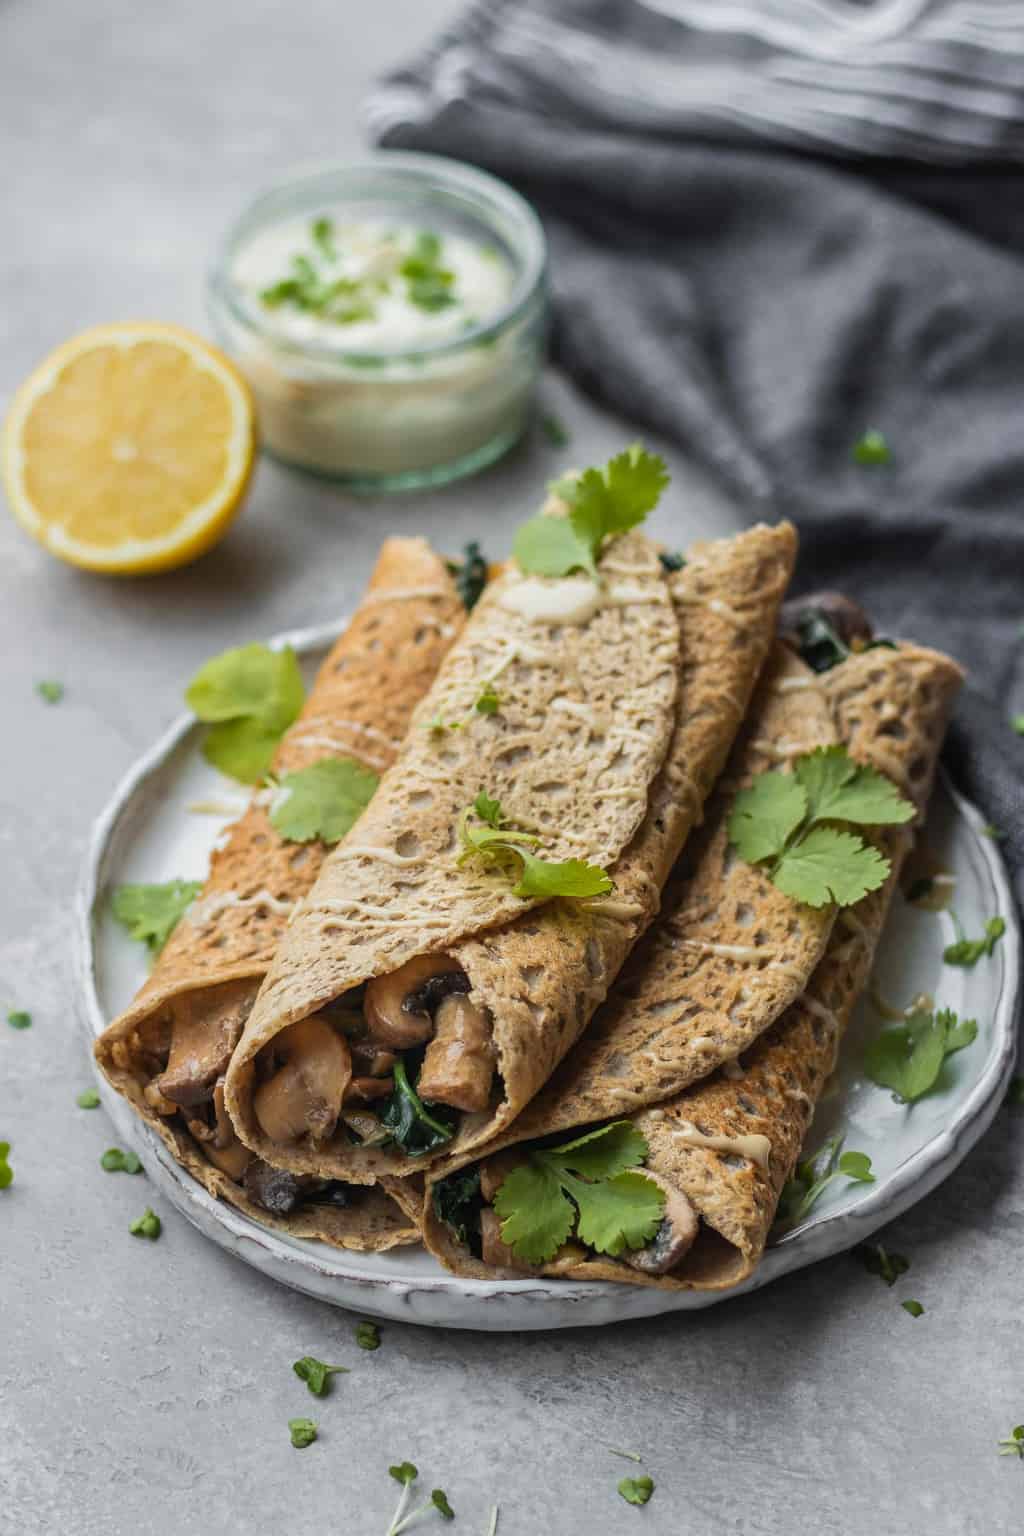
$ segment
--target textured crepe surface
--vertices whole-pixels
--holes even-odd
[[[613,869],[614,897],[589,904],[552,903],[505,926],[451,947],[451,952],[471,977],[473,992],[491,1011],[505,1097],[498,1109],[464,1118],[445,1155],[461,1156],[501,1131],[534,1095],[583,1029],[605,995],[635,939],[656,913],[663,883],[720,772],[772,640],[776,616],[796,555],[796,536],[790,524],[772,528],[758,526],[737,537],[693,546],[684,569],[670,577],[672,608],[683,654],[677,710],[665,763],[651,787],[645,820]],[[392,1150],[344,1148],[328,1163],[319,1155],[302,1148],[293,1167],[344,1169],[347,1176],[362,1177],[406,1173],[425,1164]],[[636,563],[623,540],[606,560],[611,580]]]
[[[884,886],[838,917],[827,947],[804,995],[739,1059],[740,1077],[717,1073],[660,1106],[647,1108],[630,1117],[649,1141],[647,1165],[684,1191],[702,1220],[701,1234],[681,1266],[669,1276],[650,1277],[606,1257],[547,1266],[547,1273],[681,1289],[722,1289],[738,1283],[754,1271],[763,1253],[784,1183],[791,1175],[823,1087],[834,1068],[843,1031],[868,980],[899,869],[914,839],[908,825],[878,830],[872,840],[890,856],[893,868]],[[820,679],[850,754],[890,775],[924,813],[951,706],[963,677],[958,666],[939,653],[905,644],[895,651],[880,648],[856,655]],[[772,1145],[767,1172],[747,1157],[686,1144],[678,1132],[686,1125],[707,1136],[766,1136]],[[428,1209],[428,1234],[431,1247],[448,1263],[461,1255]],[[461,1273],[495,1273],[472,1261],[457,1264]]]
[[[266,806],[252,802],[211,859],[210,872],[192,912],[179,923],[132,1004],[96,1041],[96,1057],[107,1078],[158,1133],[178,1160],[213,1193],[224,1196],[258,1220],[304,1235],[331,1236],[339,1226],[352,1230],[353,1246],[376,1246],[376,1232],[390,1231],[391,1202],[380,1202],[373,1242],[365,1241],[365,1216],[352,1222],[345,1211],[320,1214],[315,1233],[311,1213],[275,1221],[246,1198],[238,1185],[207,1161],[186,1129],[155,1112],[142,1095],[169,1046],[172,1003],[187,995],[198,1013],[228,1006],[244,1021],[294,905],[313,885],[326,851],[322,843],[289,844],[273,829]],[[284,736],[275,756],[274,772],[282,775],[331,756],[349,756],[380,772],[394,759],[416,704],[426,691],[466,615],[444,561],[420,538],[395,538],[384,542],[366,594],[322,665],[299,718]],[[228,896],[238,896],[249,905],[223,904]]]

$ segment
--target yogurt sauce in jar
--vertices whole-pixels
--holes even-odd
[[[256,397],[262,440],[272,453],[288,462],[347,482],[358,489],[385,489],[437,483],[468,472],[498,457],[523,431],[542,358],[545,313],[543,236],[529,206],[496,180],[452,162],[424,156],[383,156],[371,179],[373,199],[348,196],[345,170],[314,177],[305,197],[302,184],[262,199],[239,221],[211,287],[212,310],[221,341],[246,372]],[[391,210],[386,186],[391,162],[415,162],[415,171],[427,177],[420,199],[411,195],[407,176]],[[459,196],[438,197],[438,190],[453,177]],[[486,203],[490,190],[497,188],[498,213]]]

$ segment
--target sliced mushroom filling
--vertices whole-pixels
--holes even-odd
[[[250,1199],[270,1213],[278,1216],[288,1215],[306,1205],[349,1206],[358,1196],[358,1191],[342,1181],[322,1179],[312,1175],[303,1175],[272,1167],[261,1159],[254,1157],[245,1171],[243,1186]]]

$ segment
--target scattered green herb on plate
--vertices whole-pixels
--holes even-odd
[[[305,1448],[312,1444],[318,1437],[318,1423],[305,1416],[289,1419],[288,1424],[292,1446],[296,1448]]]
[[[912,1299],[907,1299],[900,1303],[901,1307],[913,1317],[917,1318],[924,1314],[925,1309],[919,1301]]]
[[[772,770],[757,775],[750,787],[737,793],[728,823],[729,840],[747,863],[770,863],[770,877],[777,888],[798,901],[819,908],[833,901],[842,906],[852,905],[883,884],[890,870],[889,860],[859,837],[830,824],[837,821],[862,826],[878,826],[904,823],[914,818],[915,809],[882,774],[851,759],[843,746],[830,746],[795,759],[793,774]]]
[[[8,1161],[12,1145],[6,1141],[0,1141],[0,1190],[8,1188],[13,1181],[14,1173]]]
[[[1006,927],[1005,920],[998,916],[991,918],[986,922],[984,936],[973,940],[966,938],[954,914],[954,921],[958,934],[957,940],[946,947],[943,953],[944,963],[971,969],[982,956],[991,956],[998,940],[1004,935]]]
[[[201,666],[186,691],[186,701],[199,719],[210,726],[203,745],[204,756],[216,769],[247,784],[260,783],[269,770],[278,741],[300,713],[306,695],[297,659],[291,646],[275,652],[265,645],[254,643],[226,651]]]
[[[870,1157],[863,1153],[854,1151],[842,1152],[844,1134],[837,1134],[824,1143],[817,1152],[797,1165],[793,1176],[784,1186],[780,1200],[777,1221],[788,1226],[796,1225],[806,1217],[827,1187],[840,1177],[862,1183],[874,1183]]]
[[[465,808],[459,821],[460,863],[472,856],[479,856],[484,862],[518,878],[512,889],[517,896],[586,898],[605,894],[613,888],[611,878],[604,869],[575,858],[564,861],[548,861],[529,851],[540,843],[539,836],[510,828],[499,803],[482,790],[471,807]]]
[[[523,572],[552,577],[564,576],[578,570],[595,573],[603,540],[638,525],[656,505],[670,478],[663,460],[637,444],[611,459],[603,469],[589,468],[577,477],[566,477],[553,488],[569,505],[568,517],[536,516],[520,527],[514,542],[514,556]]]
[[[1024,1423],[1013,1428],[1008,1437],[998,1442],[1000,1455],[1012,1455],[1024,1460]]]
[[[379,783],[379,774],[350,758],[324,758],[303,769],[284,775],[273,795],[269,820],[286,840],[303,843],[318,839],[329,846],[338,842],[350,830],[370,801]]]
[[[880,1277],[890,1288],[910,1267],[910,1261],[903,1255],[889,1251],[880,1243],[868,1245],[861,1245],[855,1251],[868,1273]]]
[[[349,1372],[349,1368],[326,1364],[313,1357],[306,1356],[294,1362],[293,1371],[307,1386],[310,1393],[316,1396],[323,1396],[328,1386],[330,1378],[336,1374]]]
[[[147,1207],[142,1216],[131,1223],[129,1230],[131,1234],[154,1241],[160,1237],[162,1230],[162,1224],[159,1217],[155,1214],[151,1208]]]
[[[664,1215],[665,1193],[638,1169],[649,1151],[646,1140],[629,1121],[617,1121],[556,1147],[536,1148],[504,1180],[493,1201],[501,1226],[501,1236],[518,1258],[532,1265],[548,1262],[575,1229],[581,1242],[612,1257],[644,1247],[655,1235]]]
[[[96,1089],[92,1088],[88,1088],[81,1091],[76,1098],[76,1103],[79,1108],[86,1109],[93,1109],[99,1107],[100,1103],[100,1096]]]
[[[112,893],[111,909],[114,916],[127,930],[132,938],[145,943],[154,955],[159,953],[184,914],[201,890],[201,882],[178,880],[155,884],[127,884],[116,887]]]
[[[115,1146],[106,1150],[100,1158],[100,1165],[106,1172],[122,1172],[130,1174],[138,1174],[143,1172],[143,1166],[137,1155],[131,1150],[125,1151]]]
[[[57,704],[62,700],[65,692],[64,686],[60,681],[44,680],[36,683],[36,692],[43,700],[50,704]]]
[[[882,1032],[868,1047],[865,1054],[865,1069],[869,1078],[879,1086],[891,1089],[898,1101],[911,1105],[935,1086],[947,1056],[970,1045],[977,1036],[977,1022],[972,1019],[959,1020],[953,1010],[941,1009],[933,1013],[922,1009],[914,1012],[903,1025]]]
[[[855,462],[861,465],[872,466],[889,464],[891,458],[891,453],[886,439],[882,432],[876,429],[868,429],[854,445],[852,455]]]
[[[355,1331],[355,1336],[358,1347],[371,1351],[379,1348],[381,1341],[378,1325],[370,1321],[361,1321]]]
[[[29,1011],[13,1009],[7,1013],[7,1021],[9,1026],[17,1030],[25,1030],[31,1027],[32,1021],[32,1017]]]
[[[644,1505],[650,1500],[655,1486],[653,1481],[648,1475],[642,1475],[636,1478],[630,1477],[625,1478],[619,1482],[617,1491],[626,1502],[633,1505]]]

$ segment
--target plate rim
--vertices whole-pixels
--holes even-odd
[[[382,1292],[408,1309],[408,1320],[424,1324],[496,1331],[596,1325],[703,1308],[752,1292],[778,1278],[856,1245],[930,1193],[959,1163],[986,1132],[1001,1107],[1016,1060],[1022,950],[1020,921],[1010,881],[996,841],[984,836],[985,817],[957,789],[940,763],[939,775],[957,814],[975,835],[975,845],[1008,928],[1001,948],[1001,978],[992,1011],[993,1047],[984,1072],[960,1106],[955,1120],[931,1137],[881,1184],[848,1209],[821,1215],[768,1249],[756,1271],[738,1286],[713,1292],[672,1292],[592,1281],[476,1280],[441,1272],[435,1276],[386,1277],[346,1268],[347,1250],[323,1247],[324,1255],[252,1220],[209,1192],[173,1159],[164,1143],[108,1084],[93,1060],[92,1044],[107,1022],[99,999],[95,940],[107,867],[117,850],[118,833],[138,791],[157,773],[197,726],[194,715],[182,712],[121,777],[91,828],[75,893],[72,972],[76,1015],[86,1034],[91,1065],[106,1110],[125,1139],[139,1143],[165,1174],[158,1187],[177,1209],[207,1237],[292,1288],[345,1307],[353,1301],[325,1294],[325,1283],[340,1283],[360,1293],[359,1306],[379,1316],[395,1316],[374,1306],[374,1294]],[[414,1315],[416,1296],[449,1298],[474,1303],[513,1301],[563,1311],[559,1318],[541,1315],[500,1320],[500,1306],[470,1318]],[[280,632],[266,642],[275,651],[290,645],[300,657],[331,645],[349,620],[345,615],[332,622]],[[580,1306],[588,1315],[570,1316]]]

